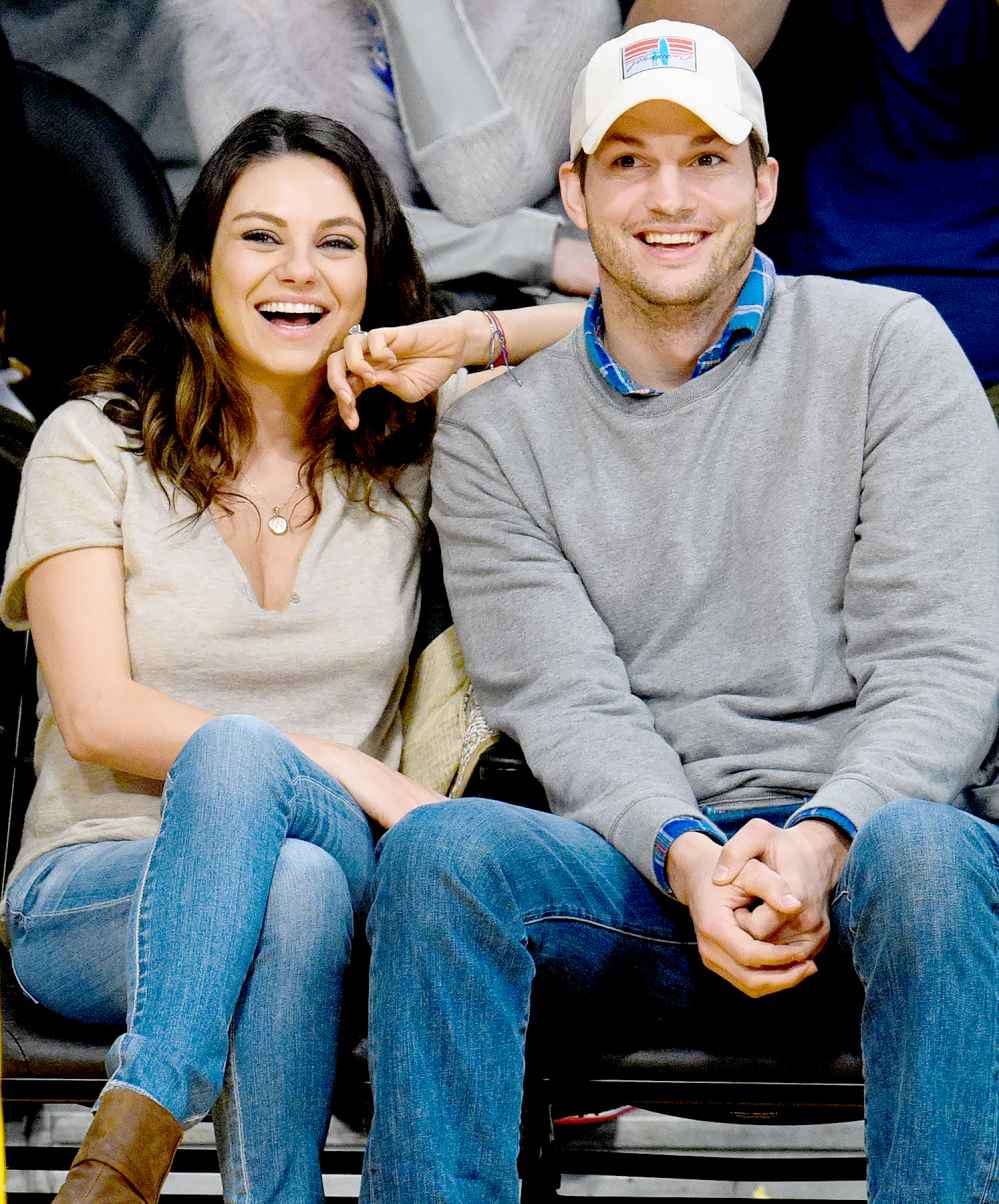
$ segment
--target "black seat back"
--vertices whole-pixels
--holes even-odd
[[[10,184],[19,195],[20,225],[11,252],[7,345],[10,353],[27,364],[33,375],[18,391],[40,421],[66,397],[70,379],[105,356],[114,338],[147,296],[150,268],[172,225],[176,208],[161,169],[135,130],[102,101],[79,86],[33,65],[18,61],[15,72],[26,131],[23,153],[12,165]]]

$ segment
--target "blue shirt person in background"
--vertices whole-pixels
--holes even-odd
[[[919,292],[936,307],[954,332],[996,405],[999,397],[999,136],[996,83],[999,73],[999,4],[991,0],[764,0],[736,5],[719,0],[637,0],[628,21],[659,17],[699,21],[729,36],[758,70],[767,105],[772,147],[781,164],[781,197],[759,240],[783,273],[840,276]]]

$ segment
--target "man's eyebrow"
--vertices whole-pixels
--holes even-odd
[[[236,215],[232,218],[233,222],[244,220],[262,220],[281,228],[287,228],[287,223],[283,218],[265,211],[251,210]],[[319,229],[348,225],[356,228],[363,234],[365,230],[363,225],[356,219],[348,215],[342,215],[326,219],[319,224]]]
[[[642,138],[624,133],[613,132],[606,135],[606,142],[620,144],[627,146],[641,146],[645,143]],[[691,137],[691,143],[697,146],[726,141],[720,135],[713,131],[709,131],[704,134]]]
[[[638,146],[642,145],[642,139],[624,133],[612,132],[606,135],[605,141],[609,143],[617,143],[629,146]]]

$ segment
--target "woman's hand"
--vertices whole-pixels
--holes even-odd
[[[399,327],[388,327],[346,336],[342,348],[328,356],[327,377],[344,424],[353,431],[360,424],[355,400],[365,389],[380,385],[410,404],[419,401],[444,384],[447,379],[463,366],[486,365],[501,357],[499,343],[489,319],[483,311],[467,310],[452,316]],[[508,362],[516,364],[567,335],[582,319],[584,308],[582,301],[499,310],[494,316],[505,334]],[[481,383],[503,369],[472,374],[468,387]]]
[[[455,372],[467,363],[476,361],[479,344],[488,344],[490,326],[484,314],[466,310],[460,314],[405,326],[380,328],[369,332],[347,335],[342,348],[328,357],[327,376],[342,419],[349,429],[356,429],[359,423],[355,399],[366,389],[381,386],[410,404],[419,401],[441,386]]]
[[[388,829],[418,806],[445,801],[444,796],[416,782],[357,749],[330,741],[301,736],[292,736],[302,751],[344,786],[366,814],[383,828]]]

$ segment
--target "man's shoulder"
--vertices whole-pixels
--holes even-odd
[[[871,347],[885,329],[899,325],[916,330],[945,326],[934,306],[917,294],[881,285],[820,275],[786,276],[777,277],[772,306],[771,330],[779,330],[782,339],[820,338],[828,345],[849,345],[855,350]]]
[[[454,401],[441,421],[439,434],[445,434],[449,428],[464,427],[481,431],[510,432],[520,429],[522,421],[536,422],[557,413],[583,382],[586,369],[577,329],[514,368],[471,390]]]
[[[774,293],[774,304],[812,309],[826,307],[825,312],[832,316],[841,315],[845,312],[856,313],[858,317],[869,317],[879,320],[886,314],[922,299],[917,294],[882,285],[817,274],[797,276],[778,275]]]

